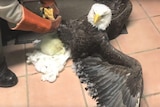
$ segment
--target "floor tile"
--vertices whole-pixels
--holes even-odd
[[[158,17],[152,17],[152,20],[159,31],[160,33],[160,16],[156,16]]]
[[[111,39],[110,43],[113,47],[119,50],[120,50],[120,48],[117,41],[116,40],[116,39],[112,40]]]
[[[72,59],[68,59],[68,61],[66,63],[65,67],[73,67],[73,63]]]
[[[20,77],[19,80],[18,84],[16,86],[9,88],[0,88],[0,97],[1,95],[0,100],[0,107],[28,107],[27,104],[27,94],[26,85],[26,81],[25,77]]]
[[[32,43],[27,43],[29,44],[25,44],[25,50],[26,52],[25,53],[26,59],[25,63],[27,60],[28,55],[27,57],[28,52],[29,53],[32,53],[33,52],[35,48],[34,49],[34,44]],[[33,74],[38,73],[36,70],[34,65],[32,64],[30,64],[26,63],[27,71],[28,74]]]
[[[140,107],[148,107],[146,101],[145,102],[144,98],[142,98],[141,101]]]
[[[160,0],[137,0],[142,6],[146,12],[149,16],[153,16],[160,15],[160,6],[159,6],[160,4]]]
[[[87,103],[87,107],[97,107],[97,102],[93,99],[92,98],[89,94],[89,93],[90,92],[85,90],[86,84],[82,84],[82,86],[85,98]]]
[[[132,10],[131,14],[129,18],[129,21],[133,20],[144,19],[142,18],[147,18],[146,14],[145,13],[139,4],[136,0],[133,0],[132,3]]]
[[[133,57],[137,59],[138,59],[142,66],[143,73],[144,85],[144,95],[152,94],[155,93],[160,92],[160,71],[159,73],[160,69],[160,65],[159,67],[160,61],[159,59],[160,55],[160,51],[159,49],[157,50],[151,51],[137,54],[131,55]]]
[[[64,71],[63,70],[60,74],[56,81],[57,82],[52,83],[44,82],[40,81],[40,76],[42,76],[38,74],[30,76],[29,77],[29,91],[30,107],[85,107],[85,102],[83,98],[84,98],[82,92],[79,80],[71,68],[67,67]]]
[[[25,59],[25,55],[24,46],[23,44],[21,45],[9,45],[4,47],[4,54],[6,57],[7,64],[10,69],[14,72],[15,72],[17,76],[22,76],[26,74],[26,70]]]
[[[160,46],[160,35],[159,33],[152,24],[149,20],[150,19],[144,19],[142,20],[134,21],[130,22],[130,23],[127,29],[128,29],[128,34],[123,34],[118,37],[117,40],[122,51],[126,53],[132,53],[146,50],[156,48]]]
[[[39,73],[36,69],[34,65],[32,64],[26,64],[27,70],[27,74],[29,74],[30,75]]]
[[[160,107],[160,103],[159,98],[160,100],[160,94],[158,95],[154,95],[146,98],[146,99],[148,103],[149,107]]]

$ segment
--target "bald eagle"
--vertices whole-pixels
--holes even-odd
[[[131,13],[132,9],[132,2],[131,4],[130,0],[93,0],[97,3],[100,3],[106,5],[111,9],[112,13],[112,20],[109,27],[106,30],[107,33],[110,40],[114,39],[121,34],[126,33],[127,33],[126,26],[126,25],[128,21],[129,20],[127,20]]]
[[[105,30],[109,25],[111,20],[112,14],[110,8],[103,4],[95,3],[91,8],[87,17],[77,20],[71,20],[60,26],[59,32],[58,32],[61,39],[71,49],[71,53],[73,60],[74,68],[81,82],[87,84],[86,90],[88,90],[92,98],[96,100],[99,107],[139,107],[142,93],[143,89],[143,85],[142,70],[140,63],[135,59],[119,51],[112,46],[109,41],[108,36]],[[70,35],[69,37],[68,39],[68,35]]]

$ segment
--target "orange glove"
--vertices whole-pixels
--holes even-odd
[[[37,15],[25,8],[26,7],[21,6],[23,10],[23,15],[21,21],[17,24],[15,28],[12,28],[12,30],[18,30],[31,31],[39,33],[45,33],[50,32],[56,30],[59,26],[61,22],[61,16],[58,16],[55,20],[51,20],[45,19]]]

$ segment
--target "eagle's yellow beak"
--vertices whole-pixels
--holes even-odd
[[[94,24],[96,24],[101,18],[102,17],[98,14],[95,14],[94,17]]]

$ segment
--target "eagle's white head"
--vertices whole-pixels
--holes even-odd
[[[102,4],[97,3],[93,4],[91,8],[87,17],[88,18],[88,22],[89,22],[94,26],[98,28],[100,30],[106,30],[106,29],[109,25],[111,21],[112,17],[112,13],[110,8],[103,4]]]

